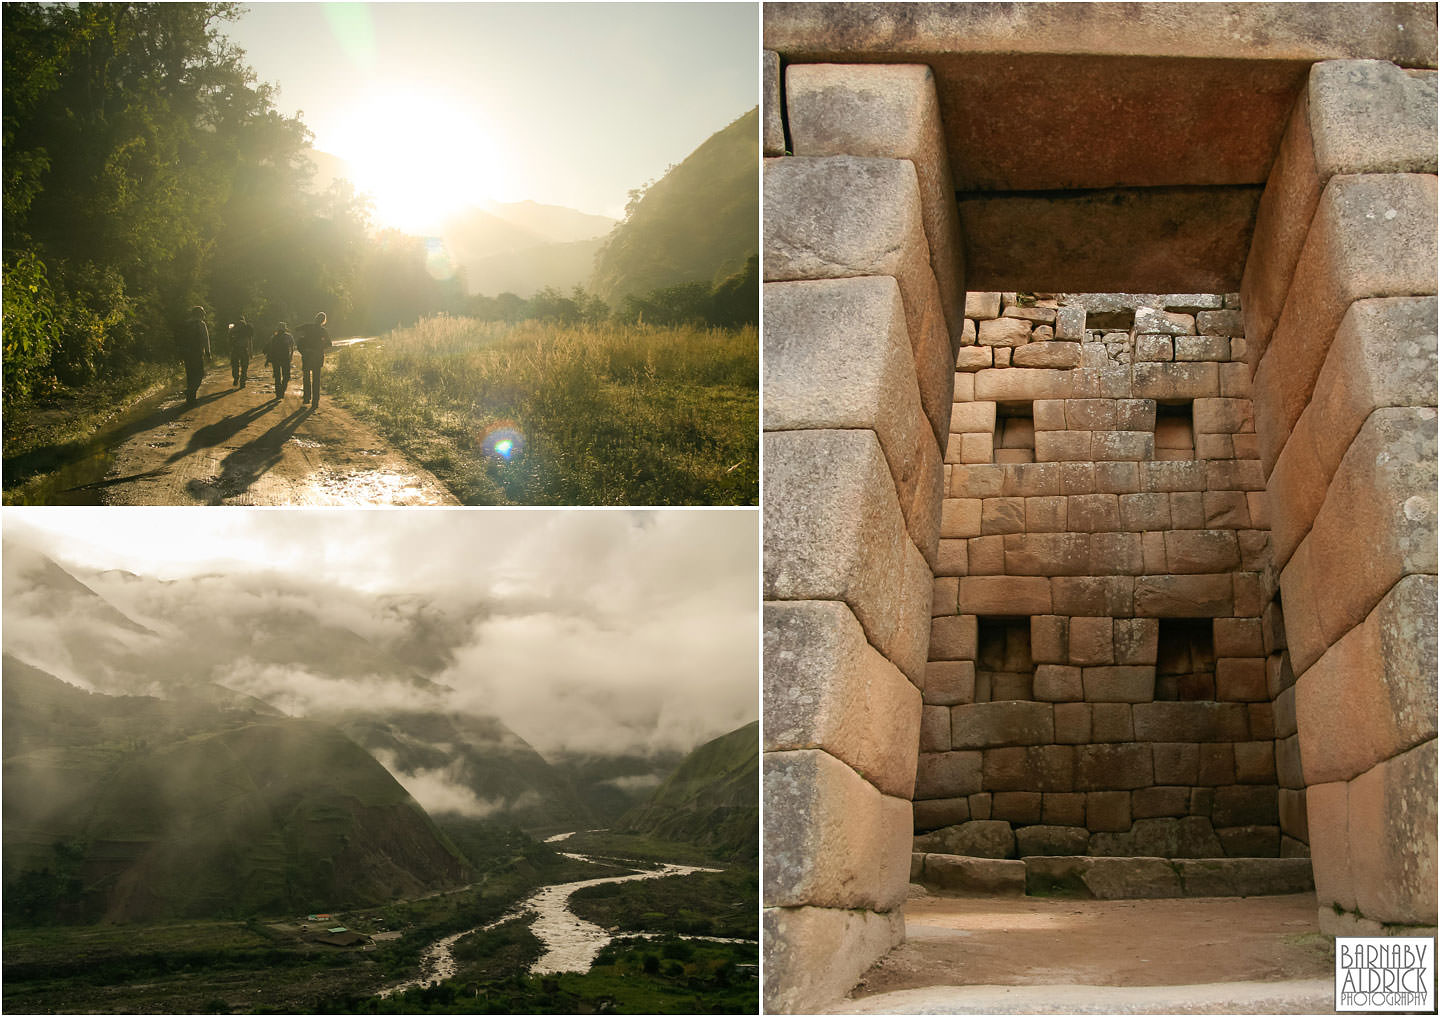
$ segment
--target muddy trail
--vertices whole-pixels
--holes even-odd
[[[373,430],[327,398],[323,384],[320,407],[313,409],[302,403],[298,360],[284,399],[277,399],[271,374],[262,357],[254,358],[246,388],[233,388],[228,359],[215,358],[207,372],[194,406],[186,407],[182,391],[169,392],[104,446],[99,476],[58,487],[53,493],[55,502],[124,505],[272,505],[355,506],[378,505],[453,505],[459,503],[433,475],[408,460]]]

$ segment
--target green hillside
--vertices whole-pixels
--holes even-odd
[[[617,829],[663,839],[694,843],[742,860],[758,857],[759,792],[758,773],[758,720],[713,740],[695,749],[649,798],[622,818]]]
[[[124,921],[184,917],[224,917],[337,909],[460,884],[468,874],[464,862],[423,811],[374,759],[338,731],[324,725],[188,703],[86,693],[8,656],[4,660],[4,900],[6,920],[24,924],[60,921]]]
[[[616,227],[597,256],[589,288],[617,307],[626,295],[642,296],[656,289],[691,282],[713,285],[743,270],[747,259],[758,251],[758,109],[750,111],[708,139],[687,158],[648,189],[626,220]]]

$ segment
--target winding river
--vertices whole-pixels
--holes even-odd
[[[654,870],[639,870],[629,875],[599,878],[555,884],[541,888],[499,918],[487,924],[446,936],[427,947],[421,958],[421,976],[382,991],[384,997],[453,977],[458,967],[452,949],[458,940],[471,933],[488,931],[527,913],[537,914],[531,930],[546,950],[528,971],[535,974],[588,971],[599,953],[613,938],[606,930],[579,917],[569,907],[570,897],[576,890],[591,886],[723,870],[666,863]],[[612,861],[561,851],[563,857],[594,864],[616,864]],[[574,835],[573,831],[546,838],[546,843],[560,842]],[[713,937],[686,937],[706,940]]]

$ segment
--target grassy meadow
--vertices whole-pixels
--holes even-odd
[[[340,351],[327,366],[326,390],[448,485],[464,504],[672,505],[677,504],[756,504],[758,491],[758,340],[755,328],[736,330],[613,324],[557,326],[531,320],[513,325],[441,316]]]

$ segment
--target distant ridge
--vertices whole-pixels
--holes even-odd
[[[647,800],[620,819],[618,830],[696,844],[740,860],[758,857],[759,811],[758,759],[759,755],[758,720],[697,747]]]
[[[577,286],[583,286],[591,276],[596,254],[605,241],[603,237],[561,243],[550,243],[509,252],[462,260],[467,288],[472,292],[494,297],[507,291],[527,299],[548,286],[567,294]]]
[[[448,219],[441,236],[454,261],[463,269],[468,292],[494,296],[507,290],[525,298],[548,286],[566,291],[585,282],[593,268],[595,254],[616,223],[609,217],[589,214],[565,207],[527,201],[512,203],[492,203],[467,210]]]
[[[649,189],[626,221],[617,226],[598,255],[589,286],[614,307],[628,295],[642,296],[655,289],[694,281],[712,285],[743,270],[747,259],[758,251],[759,186],[758,112],[755,108],[712,136]]]

